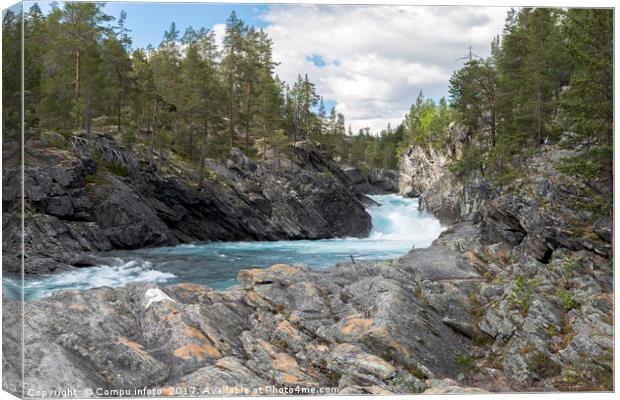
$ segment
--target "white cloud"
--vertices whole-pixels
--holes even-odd
[[[215,39],[215,43],[220,51],[224,50],[223,49],[223,42],[225,35],[226,25],[222,23],[223,24],[215,24],[211,29],[214,33]]]
[[[503,7],[346,6],[330,6],[274,5],[261,17],[269,24],[266,29],[274,43],[274,59],[280,63],[276,71],[282,79],[290,83],[300,74],[307,74],[317,85],[319,93],[327,99],[336,101],[338,111],[343,112],[354,131],[367,126],[376,132],[391,122],[393,126],[401,121],[420,89],[429,97],[447,96],[448,81],[455,67],[455,59],[467,55],[470,44],[474,53],[483,56],[488,55],[492,38],[501,32],[508,9]],[[319,55],[326,64],[320,68],[311,61],[311,55]]]

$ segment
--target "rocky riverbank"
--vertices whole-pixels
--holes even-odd
[[[425,206],[453,223],[428,249],[412,249],[405,257],[385,262],[346,263],[323,272],[277,264],[266,270],[243,270],[239,275],[240,286],[221,292],[190,284],[163,287],[147,284],[64,292],[25,305],[26,388],[45,389],[60,387],[159,388],[165,394],[174,394],[174,388],[188,389],[239,386],[251,389],[272,385],[280,387],[336,387],[342,393],[425,393],[508,391],[613,390],[613,280],[611,219],[598,217],[586,206],[595,198],[590,188],[557,171],[556,163],[565,153],[549,146],[531,159],[524,173],[502,182],[480,179],[458,184],[443,167],[425,175],[433,182],[423,180],[420,173],[434,157],[418,148],[404,153],[415,172],[410,181]],[[5,380],[17,380],[20,304],[6,300],[4,316],[5,336]],[[428,158],[416,169],[417,153]],[[439,198],[454,199],[442,208]]]
[[[166,158],[152,163],[124,150],[108,135],[99,135],[65,137],[51,133],[45,133],[26,147],[25,184],[26,274],[37,274],[93,265],[97,261],[88,253],[119,249],[131,249],[194,242],[318,239],[347,236],[365,237],[371,229],[371,221],[363,206],[369,201],[362,190],[380,186],[385,181],[379,175],[362,189],[325,153],[310,143],[300,143],[289,151],[283,160],[259,162],[252,161],[236,149],[225,162],[207,161],[201,179],[198,173]],[[15,250],[19,242],[19,216],[20,166],[10,167],[10,160],[5,160],[3,202],[5,213],[3,217],[3,267],[6,272],[17,273],[20,268],[19,256]],[[394,175],[388,190],[396,191]]]
[[[456,178],[447,167],[448,158],[459,151],[458,141],[444,152],[411,147],[401,158],[400,194],[420,197],[420,207],[432,212],[444,221],[454,223],[448,232],[467,231],[451,245],[465,257],[483,279],[465,291],[463,282],[452,282],[451,292],[469,306],[469,311],[454,318],[467,336],[481,334],[473,347],[471,363],[474,370],[497,374],[489,381],[504,382],[516,390],[611,390],[613,385],[613,258],[611,217],[599,215],[598,210],[601,202],[612,201],[610,190],[595,182],[584,183],[559,171],[561,159],[576,155],[555,146],[546,146],[528,160],[516,175],[484,178],[478,175],[464,181]],[[479,376],[474,374],[469,378],[473,384],[479,384]],[[448,316],[460,307],[446,309]]]

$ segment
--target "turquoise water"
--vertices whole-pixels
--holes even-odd
[[[427,247],[440,234],[442,227],[432,215],[418,210],[418,200],[405,198],[395,195],[376,195],[371,197],[381,205],[367,207],[372,219],[372,230],[368,238],[341,238],[337,239],[265,242],[237,242],[182,245],[171,247],[108,253],[112,261],[107,265],[77,269],[57,274],[27,279],[25,283],[26,298],[31,300],[43,297],[55,291],[65,289],[85,289],[103,286],[117,287],[132,282],[146,281],[167,284],[190,282],[207,285],[216,290],[224,289],[237,283],[236,277],[239,270],[254,267],[265,268],[277,263],[305,265],[318,269],[324,269],[341,262],[350,261],[351,254],[356,260],[388,259],[402,256],[413,247]],[[18,282],[4,279],[4,292],[18,293]]]

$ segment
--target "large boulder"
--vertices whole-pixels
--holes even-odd
[[[382,169],[373,169],[367,172],[360,168],[356,167],[348,167],[344,169],[344,171],[350,180],[354,189],[361,193],[368,194],[386,194],[398,192],[398,172],[392,170]]]

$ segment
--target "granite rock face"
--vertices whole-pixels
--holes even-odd
[[[150,387],[168,391],[170,387],[243,386],[252,389],[274,385],[278,387],[334,387],[343,392],[356,393],[372,392],[395,393],[420,392],[430,387],[425,380],[440,377],[455,378],[464,371],[456,361],[455,354],[467,354],[470,339],[457,333],[442,321],[442,315],[428,306],[413,290],[414,278],[406,271],[401,271],[408,279],[402,280],[381,264],[345,264],[324,273],[280,264],[264,270],[244,270],[239,273],[239,288],[218,292],[189,283],[165,287],[148,284],[134,284],[115,289],[105,288],[58,292],[47,299],[25,304],[26,360],[25,389],[44,390],[63,386],[112,389]],[[5,348],[4,367],[11,375],[17,362],[13,355],[17,341],[9,340],[19,332],[8,332]],[[18,313],[19,303],[6,300],[4,322],[7,327]],[[349,279],[353,273],[360,279]]]
[[[472,359],[460,361],[469,364],[475,372],[464,379],[470,384],[490,391],[519,390],[611,390],[613,371],[612,357],[613,297],[613,253],[611,243],[612,232],[608,217],[596,217],[590,205],[611,198],[611,193],[594,185],[586,185],[556,168],[562,158],[575,155],[553,146],[546,146],[530,158],[518,175],[500,182],[478,176],[465,182],[456,179],[445,166],[445,155],[452,150],[427,152],[420,148],[408,149],[401,160],[401,193],[420,197],[420,206],[434,212],[446,221],[456,222],[425,252],[442,254],[434,260],[446,260],[436,265],[414,258],[409,264],[421,263],[419,270],[444,271],[463,262],[449,258],[450,252],[438,249],[441,243],[467,259],[481,279],[463,277],[459,282],[443,279],[438,271],[419,275],[418,280],[422,282],[420,292],[434,308],[446,314],[444,322],[460,333],[473,338]]]
[[[174,173],[149,166],[146,162],[131,168],[100,160],[97,152],[86,147],[73,152],[38,150],[33,147],[24,172],[25,182],[26,274],[46,273],[74,266],[87,266],[81,253],[117,249],[131,249],[201,241],[275,240],[318,239],[343,236],[364,237],[370,232],[371,222],[362,202],[365,196],[354,188],[349,178],[330,157],[310,143],[302,143],[293,148],[292,159],[285,168],[250,160],[236,149],[223,165],[214,161],[207,162],[207,177],[199,181],[197,177]],[[3,250],[11,250],[19,244],[18,215],[20,168],[7,168],[3,174],[3,203],[7,212],[3,219],[4,233]],[[13,251],[7,251],[3,268],[8,272],[19,272],[19,256]],[[92,140],[100,140],[120,154],[122,150],[111,140],[101,137]]]
[[[428,191],[445,173],[448,160],[448,155],[433,148],[426,150],[419,146],[415,146],[408,149],[403,153],[400,159],[399,172],[399,193],[404,196],[411,197],[419,197]]]
[[[359,168],[355,167],[349,167],[344,169],[344,171],[352,183],[354,188],[358,191],[365,194],[384,194],[395,193],[399,191],[398,183],[399,175],[397,171],[382,169],[374,169],[366,172]]]

